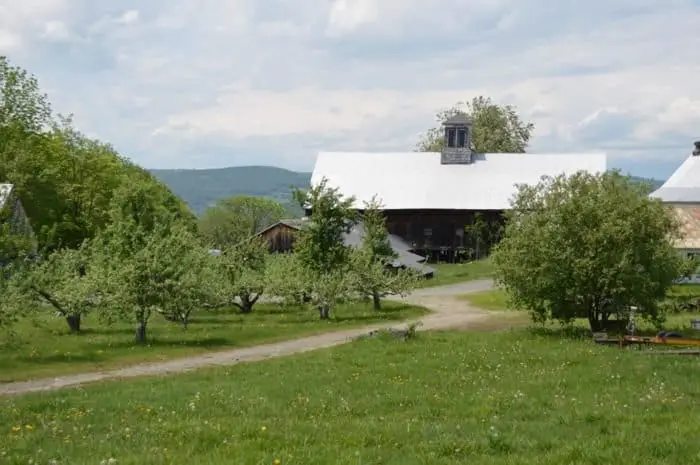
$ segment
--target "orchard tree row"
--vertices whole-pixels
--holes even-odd
[[[394,257],[378,204],[369,205],[362,218],[366,234],[360,247],[349,247],[344,242],[344,236],[360,219],[350,207],[353,199],[344,199],[324,182],[307,192],[295,193],[300,202],[314,207],[306,228],[300,231],[294,254],[272,254],[266,243],[243,227],[274,214],[279,205],[267,200],[245,197],[226,200],[215,208],[247,205],[249,210],[227,218],[218,231],[224,239],[215,241],[221,255],[210,254],[212,242],[207,236],[211,232],[203,227],[198,228],[166,207],[149,201],[157,187],[153,185],[123,186],[115,192],[110,203],[108,225],[76,248],[61,248],[38,260],[19,254],[9,257],[0,281],[0,325],[8,326],[19,319],[34,316],[38,312],[50,312],[64,318],[72,333],[80,333],[84,315],[108,325],[118,320],[134,323],[136,342],[146,342],[148,323],[154,315],[182,325],[186,329],[192,313],[218,307],[236,308],[243,313],[251,313],[262,296],[296,308],[306,304],[318,311],[320,319],[329,319],[337,302],[373,299],[375,311],[381,309],[381,298],[388,294],[402,294],[411,290],[419,277],[412,271],[391,267]],[[5,231],[6,243],[14,238]]]
[[[184,203],[149,173],[119,154],[109,145],[87,137],[74,128],[71,118],[54,114],[35,77],[0,56],[0,181],[13,184],[34,229],[34,237],[12,235],[6,218],[0,218],[0,326],[6,327],[16,320],[33,316],[37,312],[50,312],[64,318],[72,333],[80,333],[82,320],[86,313],[107,325],[120,319],[134,322],[137,342],[146,340],[148,324],[154,314],[188,327],[191,313],[213,307],[234,307],[245,313],[252,312],[256,302],[264,296],[284,304],[311,305],[322,318],[329,318],[337,301],[373,298],[378,310],[383,294],[407,292],[416,280],[414,274],[389,267],[393,257],[380,213],[371,209],[365,216],[368,234],[364,246],[351,249],[344,244],[343,236],[359,219],[349,207],[353,199],[344,199],[324,184],[308,192],[295,193],[301,203],[317,206],[307,228],[299,234],[297,254],[273,255],[255,233],[280,218],[285,209],[271,200],[243,197],[222,200],[198,220]],[[208,253],[213,247],[222,251],[218,257]],[[7,207],[1,211],[4,216],[11,214]]]

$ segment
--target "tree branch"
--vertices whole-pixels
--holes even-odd
[[[56,299],[47,292],[40,289],[33,285],[30,287],[33,291],[43,298],[59,312],[62,316],[66,316],[67,313],[65,311]]]

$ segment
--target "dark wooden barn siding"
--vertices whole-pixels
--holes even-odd
[[[465,229],[472,224],[477,213],[481,214],[485,220],[491,222],[495,225],[502,224],[503,212],[499,211],[485,211],[481,212],[465,210],[388,210],[384,212],[386,218],[388,231],[400,237],[412,245],[416,253],[430,255],[433,260],[440,259],[455,259],[455,252],[465,250],[469,251],[475,247],[473,239]]]
[[[279,224],[261,233],[261,236],[267,241],[271,252],[290,252],[292,249],[294,244],[296,232],[300,231],[296,228],[291,227],[285,224]]]

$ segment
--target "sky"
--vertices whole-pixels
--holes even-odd
[[[411,151],[422,133],[435,124],[436,112],[479,95],[490,96],[496,103],[515,105],[522,117],[536,126],[528,152],[607,152],[610,166],[637,175],[665,178],[691,153],[693,140],[700,140],[700,0],[390,0],[85,0],[0,0],[0,53],[37,76],[57,112],[74,115],[75,124],[86,134],[111,143],[123,154],[147,168],[206,168],[245,165],[274,165],[296,170],[311,170],[318,151]]]

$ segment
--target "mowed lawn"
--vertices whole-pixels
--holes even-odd
[[[700,452],[697,435],[700,424],[700,359],[693,357],[657,357],[642,355],[637,351],[598,346],[586,340],[564,339],[559,335],[520,329],[499,333],[424,333],[407,343],[385,338],[370,338],[335,348],[266,361],[169,377],[116,382],[0,400],[0,462],[11,464],[44,463],[87,464],[253,464],[346,465],[367,464],[455,464],[460,463],[549,465],[635,463],[652,464],[697,463]]]
[[[202,310],[193,313],[189,327],[186,331],[177,323],[167,321],[159,314],[152,315],[148,328],[148,345],[140,346],[134,343],[134,325],[122,322],[109,326],[89,315],[83,322],[83,333],[79,335],[69,334],[65,321],[49,312],[40,318],[23,320],[13,328],[16,334],[12,337],[4,336],[0,337],[0,382],[5,382],[110,368],[146,361],[159,361],[217,350],[236,348],[277,341],[378,323],[402,320],[423,315],[427,310],[400,303],[383,301],[383,310],[375,313],[370,304],[352,304],[338,306],[329,321],[321,321],[317,313],[307,307],[283,307],[272,304],[257,304],[252,313],[244,315],[233,309],[212,311]]]
[[[436,272],[433,278],[427,279],[420,282],[419,287],[432,287],[482,279],[487,279],[492,277],[493,273],[493,267],[492,263],[489,259],[485,259],[471,262],[459,263],[447,263],[429,264],[428,266],[435,268]]]
[[[484,291],[461,295],[461,298],[474,306],[485,310],[500,311],[510,311],[508,304],[507,294],[503,290],[497,289]],[[682,313],[669,314],[666,322],[663,327],[668,330],[676,330],[683,331],[686,335],[694,337],[700,337],[700,332],[691,328],[691,320],[695,318],[700,318],[700,314],[696,313]],[[695,284],[673,285],[668,294],[668,300],[685,301],[689,299],[700,299],[700,285]],[[656,331],[653,326],[643,321],[638,321],[639,330],[646,333],[652,333]],[[509,318],[510,321],[518,320],[523,324],[529,323],[527,312],[517,312],[522,316],[519,318]],[[575,323],[581,327],[588,327],[588,321],[582,320]]]

